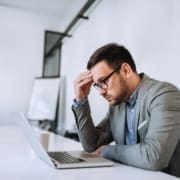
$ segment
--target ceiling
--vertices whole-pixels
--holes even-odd
[[[0,7],[1,7],[17,10],[25,11],[28,13],[32,13],[38,16],[48,17],[50,19],[58,19],[58,22],[62,22],[63,26],[64,26],[70,23],[75,16],[76,16],[80,9],[84,6],[87,1],[88,0],[0,0]],[[64,29],[66,28],[65,26]]]
[[[60,16],[71,14],[73,13],[72,10],[73,9],[79,10],[86,2],[88,0],[0,0],[0,6],[2,6],[8,8],[13,8],[26,11],[33,12],[40,15],[52,15],[50,16],[57,15],[62,15]]]

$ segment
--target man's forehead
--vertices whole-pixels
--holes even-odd
[[[94,81],[95,81],[102,77],[102,76],[106,76],[111,70],[112,72],[112,68],[104,61],[102,61],[100,62],[91,68],[90,71],[93,77]]]
[[[104,61],[102,61],[93,66],[90,70],[92,72],[97,72],[95,71],[99,72],[97,71],[103,71],[101,72],[106,71],[112,70],[112,68]]]

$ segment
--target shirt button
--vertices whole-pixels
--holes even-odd
[[[134,109],[129,110],[132,112],[134,112]]]

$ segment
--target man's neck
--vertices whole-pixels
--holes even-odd
[[[130,97],[139,85],[141,81],[141,77],[137,74],[134,74],[131,79],[131,82],[129,84],[129,93],[128,100]]]

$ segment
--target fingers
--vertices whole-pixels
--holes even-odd
[[[100,156],[104,155],[103,154],[104,149],[108,146],[107,145],[103,145],[98,148],[93,152],[92,153],[92,154]]]
[[[88,87],[90,87],[93,81],[91,73],[88,71],[80,73],[76,79],[74,81],[74,87],[77,88],[81,88],[79,89],[84,88],[85,88],[86,85],[88,89]]]
[[[90,72],[89,71],[85,71],[85,72],[80,73],[76,79],[74,81],[74,87],[76,99],[79,100],[83,99],[88,96],[88,95],[90,91],[91,86],[93,82],[92,76]]]
[[[78,77],[74,80],[74,85],[78,85],[81,86],[88,83],[92,82],[92,76],[90,72],[91,71],[88,71],[80,73]]]
[[[91,153],[94,155],[99,156],[101,155],[101,152],[98,150],[95,151]]]

